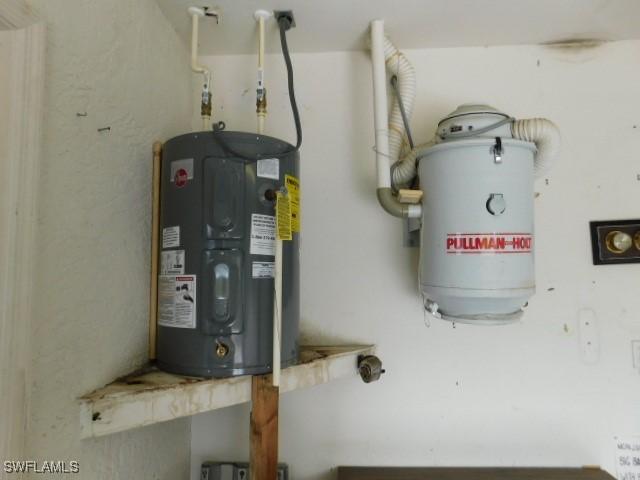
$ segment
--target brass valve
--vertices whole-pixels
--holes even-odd
[[[259,114],[265,114],[266,116],[267,110],[267,93],[265,88],[263,88],[262,91],[258,90],[257,93],[256,108],[256,112]]]
[[[229,347],[225,344],[221,342],[217,342],[215,351],[217,356],[220,358],[224,358],[229,352]]]
[[[201,112],[201,117],[210,117],[212,109],[212,102],[211,98],[212,96],[206,84],[203,89],[202,95]]]

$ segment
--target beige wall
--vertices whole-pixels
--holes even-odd
[[[48,24],[47,80],[44,151],[41,169],[34,322],[31,405],[27,457],[35,459],[79,460],[82,479],[178,479],[188,477],[189,423],[188,419],[95,440],[79,441],[79,410],[76,398],[136,368],[146,360],[147,336],[150,212],[151,144],[156,139],[166,139],[188,129],[192,108],[188,52],[153,0],[31,0],[31,4]],[[107,126],[111,131],[96,131]]]
[[[303,329],[311,340],[371,342],[377,344],[387,372],[380,383],[367,385],[357,380],[346,380],[283,395],[280,420],[281,460],[290,463],[292,478],[299,480],[332,478],[331,468],[338,465],[566,465],[600,464],[614,473],[613,436],[640,434],[640,373],[633,365],[630,341],[640,339],[639,265],[592,266],[588,220],[638,218],[640,129],[640,41],[628,41],[585,50],[520,47],[413,50],[406,52],[416,68],[418,91],[413,124],[414,136],[419,143],[430,139],[439,119],[463,102],[485,102],[518,117],[546,116],[559,124],[563,138],[562,156],[547,179],[536,182],[537,291],[522,322],[506,327],[474,327],[433,320],[426,326],[417,287],[417,251],[402,248],[400,222],[384,213],[376,203],[370,61],[365,53],[300,54],[293,57],[304,136],[301,158],[303,240],[301,257]],[[230,129],[255,130],[254,98],[255,56],[222,56],[205,59],[213,67],[215,113]],[[197,480],[197,467],[203,459],[248,459],[248,406],[241,406],[195,417],[192,428],[192,480]],[[266,132],[291,141],[295,139],[281,55],[269,55],[266,73],[270,101]],[[577,317],[581,308],[595,312],[599,357],[594,364],[583,361]],[[295,50],[295,29],[289,40]]]

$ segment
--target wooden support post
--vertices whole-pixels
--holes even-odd
[[[279,388],[272,385],[271,374],[252,377],[252,403],[250,441],[250,480],[276,480],[277,476],[278,452],[278,416]]]
[[[151,250],[151,267],[150,290],[149,317],[149,359],[154,360],[156,356],[157,316],[158,270],[160,210],[161,163],[162,146],[162,142],[156,141],[153,146],[152,215]]]

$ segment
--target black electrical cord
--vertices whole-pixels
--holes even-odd
[[[297,137],[295,151],[299,150],[302,142],[302,132],[300,119],[295,94],[293,72],[293,68],[289,52],[286,36],[286,31],[291,28],[291,20],[285,16],[281,16],[278,21],[279,25],[280,33],[281,47],[287,69],[288,85],[288,89],[290,102],[295,124]]]
[[[213,135],[214,140],[218,143],[225,152],[239,158],[253,162],[261,159],[293,153],[298,151],[302,142],[302,131],[300,118],[295,95],[293,73],[293,68],[288,47],[286,36],[286,31],[291,28],[291,20],[285,16],[281,16],[278,21],[280,32],[281,47],[283,54],[287,70],[288,89],[290,102],[295,124],[297,138],[295,147],[279,152],[275,152],[261,153],[254,156],[249,156],[231,148],[224,139],[220,135],[224,128],[214,128]]]

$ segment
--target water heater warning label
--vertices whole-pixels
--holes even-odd
[[[301,228],[300,207],[300,182],[298,178],[287,174],[285,177],[285,182],[290,200],[291,208],[291,228],[293,232],[300,232]]]
[[[158,290],[158,324],[165,327],[186,328],[196,328],[196,275],[191,275],[169,276],[164,275],[159,277]]]
[[[276,217],[277,235],[280,240],[292,240],[291,223],[291,207],[289,197],[280,192],[277,192],[276,203]]]
[[[257,278],[261,279],[264,278],[274,278],[275,266],[275,262],[252,262],[252,278],[256,279]]]
[[[162,249],[166,248],[179,247],[180,245],[180,226],[172,226],[170,227],[166,227],[163,229],[162,242]]]
[[[529,233],[449,233],[446,238],[446,252],[449,254],[506,254],[529,253],[532,251],[533,236]]]
[[[279,179],[279,158],[271,158],[269,159],[263,159],[257,160],[257,176],[260,177],[272,179],[277,180]]]
[[[168,250],[161,252],[160,271],[160,275],[169,275],[184,274],[185,262],[185,250]]]
[[[264,215],[260,214],[251,214],[251,221],[250,248],[250,254],[259,255],[264,255],[275,256],[276,225],[275,216]]]

